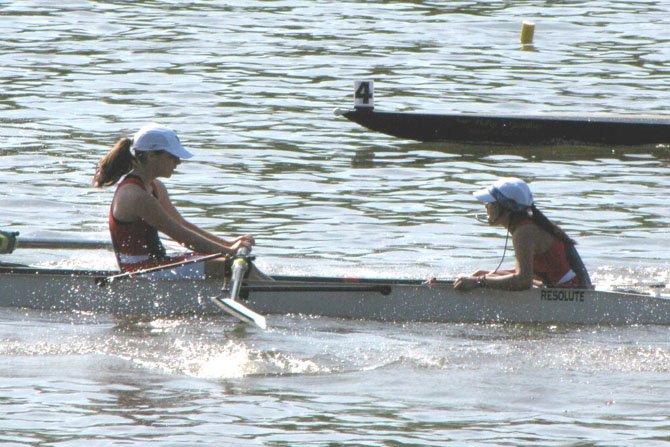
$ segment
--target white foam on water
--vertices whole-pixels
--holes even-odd
[[[592,281],[598,289],[607,290],[623,289],[628,290],[654,294],[659,288],[663,293],[667,293],[667,288],[665,285],[670,283],[670,269],[664,266],[645,267],[635,266],[615,266],[605,265],[597,268],[591,275]]]
[[[266,352],[250,347],[239,341],[230,340],[221,345],[204,341],[195,341],[175,340],[164,359],[133,359],[133,361],[146,367],[157,368],[169,373],[180,374],[206,379],[230,379],[261,375],[315,374],[328,372],[328,368],[322,368],[313,361],[301,359],[289,354],[274,351]]]
[[[117,271],[118,267],[113,253],[105,251],[79,251],[75,252],[51,251],[52,252],[42,254],[39,258],[39,262],[32,264],[37,267],[63,269],[79,269],[102,270],[108,270]]]

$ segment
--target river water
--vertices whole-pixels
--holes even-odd
[[[166,181],[177,207],[193,222],[223,234],[254,233],[258,266],[271,273],[452,278],[475,269],[496,267],[503,252],[505,234],[474,219],[483,209],[470,194],[500,176],[521,176],[531,184],[538,207],[574,236],[595,282],[609,288],[669,280],[670,170],[667,147],[507,147],[417,143],[370,132],[333,114],[333,109],[351,107],[354,80],[374,79],[377,109],[432,112],[665,114],[670,100],[670,3],[663,1],[308,1],[26,1],[0,2],[0,82],[3,87],[0,102],[0,227],[28,237],[107,239],[106,216],[112,190],[89,187],[96,163],[118,138],[153,120],[172,126],[195,156]],[[268,317],[268,332],[242,327],[227,317],[130,322],[104,316],[5,309],[0,310],[0,444],[8,446],[176,445],[369,446],[431,445],[544,446],[654,446],[670,442],[670,329],[663,327],[596,327],[447,324],[385,324],[290,315]],[[111,253],[19,250],[1,261],[60,267],[114,268]],[[523,20],[536,22],[534,46],[521,47],[518,34]]]

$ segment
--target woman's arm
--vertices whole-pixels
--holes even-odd
[[[514,271],[501,275],[495,274],[467,277],[460,278],[455,282],[454,287],[459,290],[470,290],[477,287],[485,287],[495,289],[510,290],[515,291],[526,290],[532,287],[534,274],[533,271],[533,262],[535,247],[535,241],[534,232],[531,225],[524,225],[516,230],[512,236],[513,243],[516,260],[516,266]]]
[[[114,201],[114,215],[121,220],[132,220],[141,219],[187,248],[203,253],[215,253],[222,252],[231,255],[235,253],[240,244],[229,246],[217,243],[205,237],[185,226],[166,212],[162,204],[152,195],[140,187],[133,185],[128,185],[119,190]]]
[[[534,274],[533,271],[533,264],[536,240],[534,230],[532,225],[524,225],[516,229],[512,235],[512,239],[516,263],[514,272],[501,276],[485,277],[485,284],[486,287],[508,290],[526,290],[532,287]]]
[[[215,244],[227,247],[231,247],[238,243],[254,245],[253,237],[249,235],[240,236],[232,240],[227,240],[217,236],[189,222],[183,217],[172,203],[167,190],[161,181],[155,179],[154,184],[157,189],[158,198],[159,202],[167,214],[186,228],[215,243]]]

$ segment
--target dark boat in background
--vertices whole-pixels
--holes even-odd
[[[336,110],[336,114],[340,115],[371,130],[401,138],[425,142],[485,143],[520,145],[538,145],[557,144],[569,142],[590,145],[628,146],[670,144],[670,116],[644,115],[513,115],[507,116],[471,114],[440,114],[393,112],[381,112],[374,109],[374,89],[372,81],[355,81],[354,110]]]
[[[670,117],[644,116],[555,116],[548,115],[526,116],[508,116],[453,114],[438,114],[387,112],[382,112],[369,108],[356,108],[339,114],[352,121],[372,130],[400,138],[425,142],[448,142],[514,144],[552,144],[570,142],[601,145],[647,145],[670,144]]]

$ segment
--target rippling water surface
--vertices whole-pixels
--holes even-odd
[[[0,2],[0,84],[0,184],[1,228],[19,231],[26,237],[107,238],[106,215],[112,191],[89,188],[96,163],[116,141],[150,120],[170,124],[196,156],[167,181],[175,203],[192,222],[225,234],[256,234],[258,264],[272,273],[365,276],[452,277],[479,267],[494,268],[502,255],[505,234],[474,219],[483,210],[470,193],[499,176],[518,176],[530,181],[538,206],[573,235],[596,282],[615,286],[668,280],[670,234],[669,159],[667,147],[506,147],[415,143],[370,132],[333,114],[333,109],[351,107],[354,79],[374,79],[379,110],[499,113],[606,113],[665,114],[670,100],[670,3],[654,1],[370,2],[355,0],[345,2],[303,1],[190,2],[180,1],[30,1]],[[7,309],[0,311],[0,442],[4,445],[511,445],[660,445],[667,443],[670,354],[667,327],[620,328],[421,324],[398,325],[293,316],[271,317],[268,333],[240,327],[227,318],[122,322],[102,316],[41,313]],[[112,254],[19,250],[1,261],[68,267],[114,267]],[[520,47],[518,35],[523,19],[536,22],[534,46]]]

